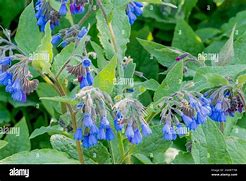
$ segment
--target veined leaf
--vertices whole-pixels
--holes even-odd
[[[110,94],[113,90],[115,78],[115,71],[117,63],[117,60],[115,56],[114,56],[110,62],[106,65],[102,71],[98,73],[98,74],[95,78],[94,82],[94,86],[100,88],[101,90],[106,92]]]
[[[43,73],[50,74],[51,72],[50,70],[51,64],[53,57],[53,49],[52,51],[53,46],[51,42],[52,40],[50,25],[48,22],[45,27],[45,35],[42,40],[40,45],[35,52],[34,56],[34,60],[32,61],[32,65],[35,69],[40,71]]]
[[[37,48],[39,46],[43,35],[39,30],[35,16],[33,2],[29,4],[22,13],[20,17],[18,28],[16,33],[15,40],[20,49],[21,49],[27,54],[33,53]]]
[[[28,127],[27,126],[26,121],[23,117],[23,119],[14,126],[16,127],[11,128],[10,132],[9,133],[5,138],[4,140],[8,142],[8,144],[7,145],[0,149],[0,159],[2,159],[16,153],[23,151],[29,151],[31,148],[31,144],[30,144]],[[11,133],[13,134],[10,134]]]
[[[154,101],[156,101],[165,96],[167,96],[179,90],[180,89],[183,78],[183,61],[180,61],[169,70],[167,75],[166,77],[156,91],[154,95]]]

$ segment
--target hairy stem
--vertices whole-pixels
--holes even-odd
[[[55,88],[55,89],[61,97],[62,96],[66,96],[66,94],[62,87],[56,78],[53,79],[53,81],[47,76],[41,73],[42,78],[50,85]],[[69,104],[65,104],[68,109],[69,112],[71,116],[71,120],[74,134],[76,132],[77,128],[76,118],[76,114],[73,110],[72,106]],[[83,150],[81,146],[81,142],[80,141],[76,141],[76,147],[78,154],[80,163],[82,164],[84,163]]]
[[[120,78],[124,78],[124,71],[122,65],[123,58],[119,51],[116,41],[116,37],[111,23],[108,19],[106,12],[104,8],[101,0],[97,0],[97,3],[102,13],[108,28],[110,35],[110,41],[114,50],[115,54],[117,57],[117,65],[118,77]],[[125,154],[124,146],[122,137],[121,133],[117,133],[118,137],[119,147],[121,155],[121,158],[123,158]],[[117,93],[120,94],[122,94],[123,90],[123,86],[122,85],[118,85],[117,89]],[[127,163],[130,163],[130,161],[128,160],[129,162]]]
[[[66,104],[66,105],[71,116],[71,119],[73,131],[75,133],[77,129],[76,113],[73,110],[72,106],[70,104]],[[81,145],[81,142],[80,141],[76,141],[76,147],[78,154],[80,163],[82,164],[84,163],[83,152]],[[66,96],[66,94],[62,87],[59,83],[57,79],[55,80],[55,84],[59,91],[61,96]]]

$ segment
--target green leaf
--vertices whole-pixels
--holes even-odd
[[[37,93],[39,97],[55,97],[57,96],[58,98],[58,93],[56,91],[53,87],[46,83],[41,82],[41,84],[40,82],[37,90]],[[61,111],[61,109],[60,104],[55,103],[57,102],[53,102],[46,100],[41,100],[41,101],[45,108],[49,113],[51,115],[54,117],[56,117],[56,112],[60,113]]]
[[[124,66],[124,78],[133,78],[135,71],[136,67],[136,63],[131,62],[127,64],[125,68]]]
[[[225,78],[219,74],[213,73],[209,73],[205,75],[206,78],[209,83],[212,87],[215,86],[224,85],[228,85],[229,83],[229,81]]]
[[[214,28],[201,28],[202,29],[198,29],[196,32],[196,34],[200,37],[203,42],[207,41],[211,39],[220,33],[222,32],[218,29]]]
[[[7,141],[1,140],[0,141],[0,149],[1,149],[7,145],[9,143]]]
[[[142,164],[152,164],[151,160],[149,158],[142,154],[138,153],[133,155],[132,154],[132,159],[136,161],[132,161],[135,163],[139,163],[138,162]]]
[[[186,1],[182,1],[184,2],[183,6],[181,6],[182,8],[185,20],[188,22],[189,18],[190,15],[192,10],[196,5],[198,1],[199,0],[184,0]],[[179,13],[181,14],[178,10],[178,15]]]
[[[53,132],[54,133],[59,133],[63,132],[63,128],[62,127],[58,125],[53,125],[55,126],[49,126],[45,127],[43,126],[34,130],[30,136],[29,139],[32,139],[45,133]]]
[[[231,31],[235,25],[236,23],[237,27],[235,33],[236,37],[243,34],[245,32],[246,28],[246,22],[245,18],[246,14],[246,10],[242,11],[241,11],[236,14],[237,15],[231,18],[230,19],[228,23],[223,24],[222,29],[229,37],[231,32]]]
[[[37,23],[36,25],[37,21],[35,15],[33,3],[30,3],[25,9],[21,15],[20,18],[18,28],[16,33],[15,40],[19,48],[21,48],[25,53],[29,54],[34,52],[40,44],[42,38],[42,34],[39,30]]]
[[[52,8],[58,12],[59,12],[61,5],[61,3],[59,1],[55,0],[48,0],[49,3]]]
[[[69,159],[66,154],[55,150],[49,149],[41,149],[39,150],[34,150],[30,152],[28,152],[26,151],[15,154],[2,160],[0,160],[0,163],[5,164],[79,164],[79,162],[77,160]]]
[[[6,123],[10,122],[11,118],[11,116],[6,106],[7,105],[1,105],[0,103],[0,125],[4,124],[2,123]]]
[[[2,159],[15,153],[17,153],[23,151],[29,151],[31,148],[31,143],[30,145],[28,126],[27,128],[26,120],[23,118],[21,121],[16,124],[14,128],[11,128],[13,134],[8,134],[5,138],[4,140],[8,142],[8,144],[0,150],[0,159]]]
[[[187,152],[180,151],[179,153],[172,162],[172,163],[177,164],[193,164],[194,162],[194,161],[192,157],[191,153]]]
[[[246,129],[244,128],[242,128],[238,126],[234,126],[230,133],[230,136],[237,137],[241,139],[246,140]]]
[[[208,83],[206,76],[208,74],[218,74],[221,76],[225,77],[229,77],[233,79],[235,79],[238,74],[246,70],[246,65],[240,64],[236,65],[232,65],[220,66],[208,66],[199,68],[196,73],[193,79],[193,80],[195,83],[194,89],[192,90],[201,91],[211,87],[212,85]]]
[[[175,63],[175,60],[177,56],[179,56],[185,52],[180,51],[170,47],[167,47],[163,45],[150,41],[139,39],[138,38],[139,43],[143,46],[146,51],[147,51],[158,60],[159,63],[164,66],[169,67]]]
[[[223,134],[221,132],[214,122],[211,120],[207,120],[206,123],[200,126],[194,131],[192,133],[192,156],[194,160],[194,163],[198,164],[213,163],[219,164],[220,163],[232,163],[232,161],[226,147],[226,145]]]
[[[106,12],[107,16],[111,15],[111,19],[110,20],[112,25],[112,29],[114,33],[114,37],[115,41],[118,51],[119,56],[122,58],[124,57],[127,46],[126,46],[129,41],[130,33],[130,25],[128,19],[128,18],[125,12],[125,8],[127,3],[127,1],[122,1],[120,2],[112,0],[107,0],[109,1],[103,1],[103,5]],[[100,9],[97,13],[96,17],[97,21],[97,28],[99,32],[98,36],[101,43],[105,51],[105,52],[107,59],[111,59],[114,55],[115,53],[114,49],[110,42],[112,42],[110,32],[104,17]]]
[[[144,26],[144,27],[138,30],[136,30],[132,29],[131,33],[130,42],[132,42],[128,44],[126,55],[131,55],[129,56],[133,59],[133,63],[136,63],[136,70],[142,72],[145,77],[150,79],[151,78],[156,79],[157,81],[159,74],[158,75],[159,70],[159,66],[157,61],[155,57],[153,56],[148,52],[144,49],[142,47],[138,40],[138,38],[144,39],[148,39],[148,35],[149,36],[151,31],[149,27],[148,26]],[[126,71],[128,70],[125,70],[125,74],[129,77],[128,73]],[[134,65],[135,64],[131,64],[132,69]],[[151,70],[149,67],[150,63],[151,65]]]
[[[219,53],[219,60],[217,61],[212,61],[212,65],[218,65],[222,66],[227,64],[232,61],[232,60],[234,56],[234,38],[235,30],[236,26],[234,26],[229,39],[228,40],[222,48]]]
[[[1,24],[5,27],[9,27],[10,23],[11,25],[12,20],[14,20],[25,7],[25,0],[12,1],[8,1],[6,4],[6,0],[0,0],[0,9],[1,15],[0,13]]]
[[[105,59],[103,50],[99,45],[92,41],[90,42],[92,47],[96,53],[97,55],[97,64],[100,69],[103,69],[107,63],[106,59]]]
[[[183,61],[180,61],[169,70],[167,75],[166,77],[156,91],[154,95],[154,101],[156,101],[165,96],[167,96],[179,90],[180,89],[183,78]]]
[[[74,105],[78,104],[79,102],[73,98],[71,98],[66,96],[60,97],[62,96],[56,96],[54,97],[40,97],[40,100],[47,100],[51,101],[60,102],[66,103]]]
[[[142,94],[147,90],[149,90],[156,91],[160,85],[156,80],[152,79],[148,80],[147,80],[143,82],[136,82],[134,85],[134,95],[138,96]]]
[[[244,75],[241,75],[237,77],[237,81],[236,81],[242,88],[246,82],[246,74],[242,74]]]
[[[101,72],[100,71],[96,77],[95,76],[94,82],[94,86],[100,88],[101,90],[106,92],[110,94],[111,93],[112,93],[114,86],[115,75],[115,71],[117,63],[117,59],[115,55],[111,60],[104,68]]]
[[[153,133],[149,136],[144,138],[143,142],[137,145],[135,151],[134,149],[134,153],[139,153],[143,154],[148,157],[151,155],[149,154],[153,154],[154,156],[160,152],[161,152],[164,154],[165,151],[170,147],[171,143],[170,141],[165,141],[163,138],[162,130],[162,126],[153,126],[152,128],[151,126],[152,132]]]
[[[226,139],[226,143],[227,149],[230,155],[233,164],[245,164],[246,162],[246,142],[245,140],[234,137],[229,137]]]
[[[234,43],[234,50],[235,54],[234,58],[231,63],[232,64],[245,64],[245,60],[246,54],[245,50],[246,48],[246,32],[244,32],[241,36],[237,38],[237,39]]]
[[[35,52],[34,59],[32,62],[32,66],[37,70],[41,71],[42,73],[49,74],[51,73],[50,68],[51,68],[51,64],[53,57],[53,49],[52,51],[53,46],[51,42],[52,40],[51,30],[50,27],[50,23],[47,23],[45,27],[45,35],[41,41],[41,43],[40,45]]]
[[[195,33],[189,25],[183,20],[179,20],[176,25],[175,30],[174,37],[172,42],[172,46],[182,50],[190,53],[195,56],[197,56],[198,53],[201,53],[204,48],[204,46],[199,36],[195,34]]]
[[[78,153],[77,155],[75,140],[74,140],[62,135],[57,134],[51,136],[50,140],[53,148],[59,151],[65,152],[71,157],[75,159],[78,159]],[[84,155],[87,163],[105,163],[109,161],[110,159],[110,155],[106,147],[99,143],[98,145],[92,148],[88,149],[84,149]]]
[[[73,140],[65,136],[59,134],[55,134],[50,137],[50,142],[53,148],[54,149],[59,151],[64,152],[70,157],[74,159],[77,159],[78,161],[78,154],[76,150],[76,147],[75,140]]]
[[[66,63],[75,48],[75,44],[73,43],[70,44],[64,48],[63,48],[61,52],[54,57],[54,61],[52,65],[52,71],[54,75],[57,75],[62,67],[65,66]],[[59,77],[59,81],[60,80],[64,81],[69,75],[69,73],[65,70],[64,70],[60,73]]]

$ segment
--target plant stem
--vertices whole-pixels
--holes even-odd
[[[224,122],[221,122],[220,125],[220,129],[223,134],[224,132]]]
[[[53,80],[53,81],[47,76],[41,73],[41,75],[46,82],[50,85],[54,87],[60,96],[66,96],[66,94],[59,82],[55,77]],[[77,128],[76,118],[76,114],[73,110],[72,106],[69,104],[65,104],[68,109],[69,112],[71,116],[71,120],[73,129],[73,132],[76,132]],[[76,147],[78,154],[80,163],[83,164],[84,162],[83,154],[83,150],[81,146],[81,142],[80,141],[76,141]]]
[[[122,55],[121,55],[117,45],[116,38],[111,22],[108,19],[106,12],[104,8],[101,0],[97,0],[97,3],[99,7],[101,10],[103,16],[107,25],[109,31],[111,43],[114,50],[115,54],[117,57],[117,65],[118,77],[120,78],[124,78],[124,68],[123,70],[122,63],[123,59]],[[125,154],[124,146],[122,136],[120,132],[116,134],[118,135],[118,137],[119,147],[121,155],[122,160]],[[120,94],[124,93],[123,92],[123,87],[122,85],[118,85],[117,89],[117,93]],[[128,159],[127,162],[128,163],[132,162]]]
[[[75,112],[73,110],[72,106],[70,104],[66,104],[67,107],[69,112],[70,112],[72,125],[73,129],[74,134],[75,133],[77,129],[76,116]],[[81,145],[81,142],[80,141],[76,141],[76,147],[78,154],[80,163],[82,164],[84,163],[83,152]],[[55,84],[60,92],[61,97],[62,96],[65,96],[66,95],[65,92],[62,87],[59,83],[57,79],[55,79]]]
[[[115,164],[116,163],[115,158],[112,147],[112,142],[111,141],[107,142],[109,143],[109,147],[111,155],[112,163]]]
[[[121,56],[119,51],[118,48],[116,41],[116,38],[111,22],[108,20],[106,12],[102,4],[102,1],[100,0],[96,1],[98,2],[99,7],[101,10],[104,18],[108,27],[110,33],[110,37],[112,45],[116,55],[117,55],[118,62],[117,65],[118,74],[119,78],[124,78],[124,71],[122,65],[123,57]],[[122,86],[118,85],[118,94],[121,94],[123,90]]]
[[[124,146],[123,143],[122,136],[120,132],[118,132],[117,135],[119,143],[119,149],[120,151],[121,157],[123,160],[123,158],[125,154]]]
[[[78,25],[81,26],[82,26],[85,21],[89,18],[93,11],[93,0],[90,0],[90,4],[88,8],[88,11],[87,12],[79,22]]]

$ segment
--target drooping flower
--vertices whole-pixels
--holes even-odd
[[[61,6],[59,10],[60,17],[61,16],[65,16],[67,13],[67,7],[66,6],[67,0],[62,0],[61,2]]]
[[[82,57],[81,63],[76,66],[72,66],[68,65],[67,67],[67,71],[72,74],[76,76],[78,79],[79,84],[80,82],[80,88],[82,89],[88,86],[92,86],[94,82],[94,79],[90,70],[91,62],[91,61],[88,57],[84,57],[83,59]]]
[[[0,65],[2,66],[6,65],[10,65],[11,64],[12,58],[10,57],[3,57],[5,58],[0,58]]]
[[[76,133],[75,131],[74,139],[78,141],[82,141],[83,139],[82,129],[81,128],[77,128]]]
[[[87,0],[72,0],[71,4],[70,5],[70,10],[72,14],[80,14],[84,12],[84,8],[85,4],[89,1]]]
[[[182,136],[187,135],[188,131],[192,131],[196,129],[200,124],[203,124],[211,113],[211,109],[209,105],[209,100],[197,92],[192,93],[185,92],[180,92],[165,98],[164,99],[160,106],[164,107],[161,113],[161,121],[164,123],[163,132],[164,139],[171,141],[176,139],[177,135]]]
[[[50,1],[42,0],[38,0],[35,5],[36,13],[37,23],[40,27],[40,31],[43,32],[44,32],[45,26],[48,21],[50,21],[50,26],[52,30],[57,26],[59,25],[60,17],[60,13],[53,9],[49,2]],[[63,12],[61,13],[64,13],[64,9],[62,9]],[[63,8],[65,7],[63,6],[62,6]]]
[[[63,48],[67,46],[69,44],[73,42],[76,44],[78,44],[80,40],[84,38],[87,35],[88,31],[88,30],[85,26],[80,29],[81,28],[77,25],[72,26],[72,27],[60,30],[59,33],[55,34],[52,38],[52,39],[51,43],[55,46],[61,46]]]
[[[144,137],[145,136],[149,136],[152,132],[147,123],[145,122],[144,117],[145,114],[143,105],[137,100],[135,99],[125,98],[115,104],[114,107],[116,111],[114,122],[115,129],[118,131],[122,131],[124,127],[125,135],[129,141],[133,144],[139,144],[142,140],[142,133]]]
[[[233,91],[233,87],[229,86],[222,86],[222,87],[215,89],[211,90],[206,93],[210,100],[211,113],[210,116],[211,119],[217,122],[225,122],[226,120],[226,116],[231,116],[233,117],[236,112],[242,113],[241,112],[243,111],[243,107],[245,107],[245,101],[243,93],[241,93],[241,91],[237,89]]]
[[[82,114],[82,118],[80,122],[79,121],[78,126],[81,130],[82,135],[83,139],[82,141],[85,148],[89,148],[95,146],[98,142],[98,140],[105,140],[110,141],[114,138],[114,134],[107,116],[107,105],[110,104],[111,100],[108,100],[108,96],[103,92],[96,88],[95,88],[88,86],[83,89],[82,88],[78,94],[76,94],[76,100],[77,98],[80,102],[78,107],[77,105],[77,109],[81,110]]]
[[[137,18],[137,16],[139,16],[143,13],[142,8],[143,8],[143,4],[141,2],[131,1],[127,6],[126,13],[128,17],[130,24],[133,25]]]

